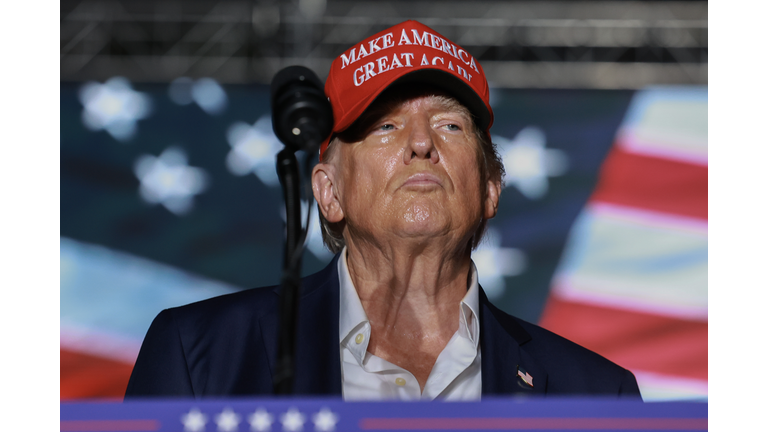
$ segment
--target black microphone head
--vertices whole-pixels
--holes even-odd
[[[314,72],[304,66],[290,66],[279,71],[272,80],[271,87],[271,103],[273,131],[280,141],[293,151],[304,150],[309,153],[316,152],[323,140],[330,135],[333,125],[333,119],[332,108],[323,90],[323,84]]]

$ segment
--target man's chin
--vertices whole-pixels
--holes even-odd
[[[400,236],[406,238],[411,238],[416,240],[421,239],[425,241],[430,241],[446,236],[450,231],[450,224],[448,219],[444,215],[433,212],[424,211],[424,209],[419,209],[416,211],[404,213],[401,223],[398,228]]]

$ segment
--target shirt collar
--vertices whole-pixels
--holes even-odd
[[[461,305],[460,324],[459,329],[460,335],[467,337],[474,345],[476,349],[479,344],[479,288],[477,270],[474,262],[471,262],[469,279],[467,292],[462,300]],[[461,334],[464,329],[468,333],[465,335]]]
[[[350,276],[346,257],[347,250],[344,246],[337,264],[340,288],[339,342],[341,343],[349,337],[351,333],[356,332],[367,325],[369,321]],[[459,335],[467,338],[477,347],[479,343],[479,289],[476,265],[471,261],[467,292],[461,302],[460,313]],[[367,337],[364,345],[367,346]]]
[[[358,330],[360,326],[368,323],[368,319],[352,281],[347,264],[347,249],[345,245],[342,251],[337,264],[340,288],[340,306],[339,329],[339,343],[343,342],[352,332]]]

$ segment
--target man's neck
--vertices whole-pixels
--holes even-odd
[[[368,346],[368,351],[413,373],[423,388],[437,358],[458,328],[461,301],[466,293],[471,263],[469,247],[462,253],[403,249],[361,248],[348,244],[346,258],[349,273],[371,325],[371,339]]]

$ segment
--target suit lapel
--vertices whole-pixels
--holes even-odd
[[[328,394],[341,395],[341,368],[339,344],[339,281],[337,267],[338,253],[325,269],[319,273],[303,279],[302,294],[300,299],[296,359],[296,372],[294,386],[296,394]]]
[[[544,394],[546,389],[547,375],[525,351],[522,346],[531,339],[530,335],[510,316],[502,312],[491,304],[481,288],[480,292],[481,356],[482,393],[483,397],[498,395],[525,395]],[[533,386],[528,385],[525,381],[531,381]]]
[[[337,268],[338,255],[320,272],[302,279],[301,295],[299,301],[293,392],[297,395],[341,395],[341,370],[339,346],[339,288]],[[262,334],[270,363],[272,376],[274,377],[279,316],[277,312],[261,319]]]

